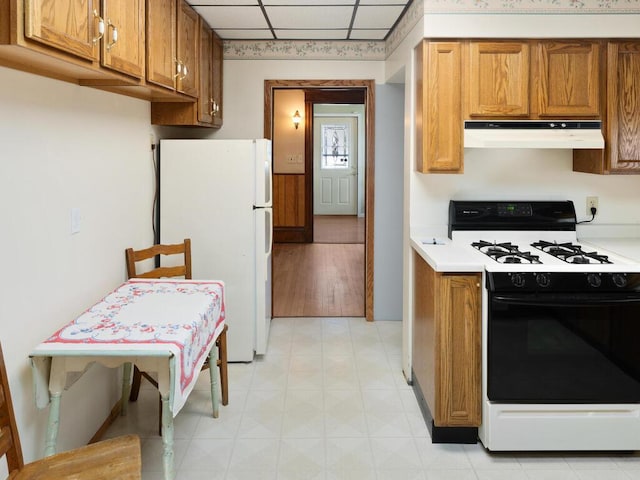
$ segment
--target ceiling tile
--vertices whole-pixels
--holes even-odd
[[[256,6],[194,6],[195,10],[200,14],[211,28],[215,30],[223,28],[239,28],[268,29],[269,27],[260,8]]]
[[[359,4],[360,6],[369,5],[401,5],[405,6],[406,4],[410,3],[410,0],[360,0]]]
[[[270,40],[274,39],[274,38],[270,30],[266,29],[255,30],[253,29],[219,29],[215,31],[222,39],[229,40]]]
[[[295,7],[273,6],[265,7],[274,29],[281,28],[286,28],[305,29],[309,28],[316,29],[327,29],[348,28],[352,16],[353,8],[349,6],[336,6],[331,8],[316,6]]]
[[[258,0],[194,0],[187,2],[193,6],[230,6],[245,5],[258,6],[259,4]]]
[[[300,6],[302,5],[307,6],[321,5],[325,6],[330,5],[355,5],[356,0],[290,0],[262,0],[262,3],[266,6],[280,5],[283,6]]]
[[[359,6],[357,10],[353,28],[369,29],[386,28],[391,28],[394,24],[402,12],[404,7],[401,5],[396,6]]]
[[[290,30],[275,29],[275,32],[278,39],[299,39],[342,40],[347,40],[348,29],[334,30]]]
[[[388,29],[362,29],[360,30],[356,29],[352,29],[349,39],[354,40],[383,40],[388,33]]]

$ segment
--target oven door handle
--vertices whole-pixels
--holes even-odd
[[[493,295],[490,301],[500,304],[509,304],[523,306],[595,306],[618,305],[640,303],[640,295],[636,294],[598,294],[575,293],[571,294],[559,294],[528,295],[524,294],[512,295]]]

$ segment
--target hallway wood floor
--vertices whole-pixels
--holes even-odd
[[[312,243],[308,244],[273,244],[273,317],[361,317],[365,316],[364,307],[364,244],[333,244]]]
[[[364,217],[359,217],[355,215],[314,215],[314,243],[365,243],[365,221]]]

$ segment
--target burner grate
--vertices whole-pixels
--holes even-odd
[[[519,264],[526,264],[543,263],[539,260],[539,256],[531,254],[531,252],[526,252],[520,251],[519,247],[510,242],[504,242],[500,243],[481,240],[477,242],[472,242],[472,246],[496,261],[500,263]]]
[[[587,252],[583,250],[581,245],[575,244],[570,242],[562,243],[550,242],[541,240],[537,242],[532,243],[531,246],[568,263],[577,264],[612,264],[607,255],[603,255],[596,252]]]

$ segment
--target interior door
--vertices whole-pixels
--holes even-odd
[[[319,117],[314,120],[314,215],[357,215],[357,126],[357,117]]]

